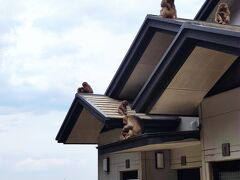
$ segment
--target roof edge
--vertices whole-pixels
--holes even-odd
[[[76,93],[75,97],[66,116],[60,129],[55,139],[59,142],[57,143],[66,143],[67,140],[79,116],[83,109],[84,108],[90,112],[96,119],[103,123],[105,123],[105,121],[109,118],[107,118],[98,111],[97,112],[97,108],[94,107],[83,98],[80,94]]]
[[[134,101],[132,106],[136,111],[138,113],[149,113],[149,111],[160,96],[167,87],[171,80],[175,75],[185,61],[187,57],[195,46],[199,46],[228,53],[235,55],[240,55],[239,51],[240,47],[239,42],[238,43],[240,37],[239,32],[236,32],[220,28],[220,29],[215,28],[207,25],[203,26],[200,24],[185,22],[172,43],[163,56],[162,59],[143,87],[138,94]],[[178,60],[176,63],[176,56]],[[160,89],[155,87],[161,87]]]
[[[144,51],[148,45],[152,38],[157,28],[158,28],[167,32],[172,33],[177,33],[181,26],[183,22],[165,18],[159,18],[159,16],[153,15],[147,15],[142,25],[134,39],[132,43],[123,60],[114,76],[107,89],[105,93],[105,95],[110,97],[115,98],[118,96],[129,77],[134,69]],[[164,26],[161,25],[164,24]]]
[[[135,148],[148,145],[155,144],[160,144],[168,142],[179,141],[189,139],[195,139],[199,140],[200,138],[200,133],[197,129],[197,131],[185,131],[171,132],[151,133],[141,135],[136,137],[130,138],[126,140],[119,141],[112,143],[100,146],[97,147],[99,154],[100,155],[121,151],[128,149]]]
[[[194,20],[200,20],[205,21],[209,16],[217,4],[220,0],[206,0],[205,2],[198,12],[194,18]]]

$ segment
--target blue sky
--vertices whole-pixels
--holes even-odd
[[[96,93],[103,94],[110,82],[147,14],[159,14],[160,6],[160,0],[106,0],[100,1],[92,0],[0,0],[0,78],[1,87],[0,92],[0,179],[11,180],[64,180],[82,180],[97,179],[97,151],[94,146],[70,145],[57,144],[55,140],[56,135],[72,101],[77,88],[83,81],[89,82]],[[178,17],[192,19],[205,0],[176,0]]]

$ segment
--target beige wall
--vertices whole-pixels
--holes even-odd
[[[163,169],[156,169],[155,160],[155,152],[143,152],[142,155],[142,168],[143,172],[142,176],[142,180],[177,180],[177,170],[174,170],[170,169],[170,151],[166,150],[168,151],[162,151],[160,152],[164,152],[165,168]]]
[[[203,173],[204,179],[208,180],[211,179],[211,162],[227,160],[231,160],[240,159],[240,100],[240,87],[205,99],[204,99],[199,108],[200,112],[200,121],[202,125],[201,135],[202,149],[203,169]],[[222,143],[230,143],[230,149],[231,153],[230,156],[224,157],[222,155]]]
[[[140,180],[161,180],[159,179],[166,180],[164,179],[171,180],[177,180],[177,170],[184,168],[196,168],[201,167],[201,150],[199,144],[194,146],[175,149],[169,150],[161,150],[161,152],[164,152],[164,160],[165,168],[161,169],[156,169],[155,158],[155,151],[142,152],[126,153],[118,153],[99,156],[99,171],[98,169],[99,175],[99,180],[120,180],[120,172],[125,171],[138,170]],[[110,171],[111,172],[107,173],[103,171],[103,159],[107,157],[111,158],[110,159]],[[181,162],[180,160],[183,155],[187,157],[187,166],[181,166]],[[128,158],[130,161],[130,168],[125,168],[125,163]]]
[[[99,164],[98,175],[99,176],[98,179],[101,180],[120,180],[120,173],[121,171],[125,171],[138,170],[140,179],[142,179],[141,168],[141,153],[139,152],[135,152],[137,153],[127,153],[111,154],[107,155],[99,156],[98,161],[99,159],[98,166]],[[111,158],[110,159],[110,172],[108,173],[104,172],[103,169],[103,159],[107,157]],[[125,165],[125,163],[128,158],[130,161],[130,168],[126,168]]]
[[[240,158],[240,98],[240,88],[237,88],[205,99],[201,105],[201,115],[202,131],[201,138],[203,145],[203,149],[206,161],[217,161],[231,159],[235,159]],[[231,151],[231,156],[227,157],[222,157],[222,143],[230,143]]]
[[[193,168],[197,168],[201,167],[201,157],[202,159],[201,151],[201,147],[200,145],[196,145],[196,146],[187,147],[174,149],[171,150],[170,163],[171,170],[172,169],[176,169]],[[186,165],[181,165],[181,156],[186,156]]]

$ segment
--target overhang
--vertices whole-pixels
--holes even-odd
[[[155,67],[160,60],[164,53],[171,43],[178,32],[181,26],[185,20],[177,19],[175,20],[171,19],[161,18],[158,16],[151,15],[147,15],[146,19],[140,29],[127,53],[122,62],[119,68],[105,93],[108,96],[117,99],[125,99],[130,101],[134,99],[148,78],[153,71]]]
[[[201,22],[186,22],[182,27],[175,39],[162,58],[148,80],[135,99],[132,106],[137,112],[141,112],[153,114],[193,115],[197,115],[197,108],[202,100],[237,59],[240,54],[240,27],[234,26],[224,26],[211,23]]]
[[[204,21],[207,20],[207,19],[213,11],[220,0],[206,0],[205,2],[195,17],[194,20],[200,20]]]
[[[200,137],[199,132],[200,131],[183,131],[179,132],[170,132],[152,133],[148,133],[132,138],[122,141],[115,142],[110,144],[99,146],[98,147],[98,151],[100,155],[109,153],[124,152],[145,151],[150,151],[162,149],[168,149],[180,147],[191,146],[193,145],[200,144],[199,137]]]
[[[75,97],[73,102],[61,127],[56,138],[59,143],[74,144],[97,144],[99,136],[101,132],[108,131],[115,128],[121,128],[124,126],[122,122],[123,116],[118,114],[118,107],[121,102],[103,95],[91,94],[81,94],[77,93]],[[167,131],[172,130],[177,128],[179,124],[181,119],[179,117],[171,116],[172,117],[153,115],[147,115],[143,113],[137,113],[128,106],[127,111],[128,115],[134,115],[141,119],[144,128],[146,132],[159,131]]]

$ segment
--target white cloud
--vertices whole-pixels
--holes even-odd
[[[103,93],[107,87],[111,80],[126,52],[136,32],[139,27],[135,27],[134,31],[115,31],[113,28],[117,22],[119,17],[123,18],[126,22],[125,27],[118,27],[125,30],[130,24],[126,24],[133,14],[135,18],[138,15],[146,16],[143,12],[152,9],[159,11],[159,4],[154,1],[141,1],[133,0],[129,1],[125,0],[121,1],[117,0],[113,1],[107,0],[103,2],[93,1],[74,1],[70,3],[67,1],[29,1],[22,1],[22,6],[25,11],[20,11],[21,13],[17,15],[17,19],[22,22],[20,26],[18,26],[3,37],[13,45],[5,50],[2,55],[3,59],[1,63],[2,70],[1,71],[5,76],[9,78],[9,82],[13,87],[22,88],[26,87],[39,91],[51,91],[60,90],[64,95],[73,93],[79,84],[83,81],[89,81],[96,90],[97,93]],[[40,26],[36,26],[33,24],[42,18],[58,18],[79,19],[81,21],[76,21],[74,25],[63,32],[54,32]],[[197,0],[189,2],[185,0],[176,2],[179,7],[180,16],[188,16],[193,14],[193,9],[197,9],[201,3]],[[96,14],[100,15],[105,11],[110,14],[106,14],[105,19],[98,19]],[[81,12],[84,8],[89,9],[90,12]],[[59,24],[55,24],[55,28],[62,28]],[[180,10],[188,7],[191,8],[183,11]],[[116,18],[116,22],[112,19]],[[139,18],[139,22],[143,20]]]
[[[1,156],[0,163],[0,169],[1,177],[7,177],[11,180],[15,177],[23,177],[19,179],[27,178],[41,179],[40,174],[44,173],[46,177],[50,179],[53,173],[53,179],[59,179],[62,175],[73,176],[75,180],[79,178],[87,180],[88,168],[92,166],[93,172],[90,176],[95,180],[97,177],[97,151],[94,146],[67,146],[59,144],[54,140],[66,113],[65,111],[57,111],[41,112],[37,111],[35,112],[27,111],[24,109],[17,109],[5,107],[0,107],[0,137],[1,145],[0,152]],[[80,169],[84,172],[80,174],[75,173]],[[32,176],[28,176],[31,172]],[[60,171],[62,173],[56,173]]]
[[[50,158],[36,159],[29,157],[27,159],[21,160],[16,163],[15,168],[18,170],[37,170],[37,171],[50,168],[59,166],[76,165],[74,161],[74,163],[69,160],[61,158]]]

